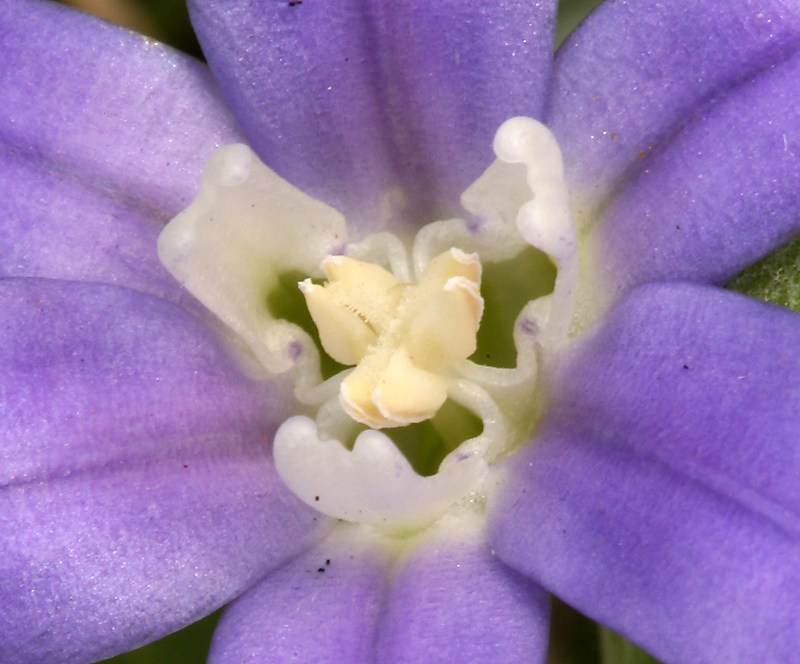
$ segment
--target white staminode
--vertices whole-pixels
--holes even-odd
[[[275,436],[274,449],[276,468],[287,486],[306,503],[331,516],[350,521],[390,526],[400,523],[407,525],[422,525],[436,518],[452,504],[478,487],[488,471],[486,462],[479,455],[466,455],[454,460],[432,477],[422,477],[415,472],[406,459],[389,438],[379,431],[367,430],[358,435],[352,451],[348,451],[337,439],[319,439],[316,424],[310,418],[297,416],[286,421]]]
[[[557,344],[566,339],[571,320],[579,267],[576,229],[570,209],[561,153],[554,136],[543,124],[529,118],[517,117],[503,123],[495,136],[494,149],[499,159],[509,163],[523,163],[527,169],[527,180],[534,197],[519,208],[516,221],[518,230],[525,240],[547,254],[557,263],[558,271],[547,323],[540,341],[544,346]]]
[[[320,265],[326,256],[341,251],[346,242],[345,219],[338,211],[295,188],[264,165],[245,144],[223,146],[213,154],[204,168],[198,194],[192,203],[166,226],[158,239],[158,255],[165,267],[200,301],[243,339],[264,367],[273,374],[297,369],[298,391],[305,392],[319,381],[318,354],[311,338],[295,325],[274,318],[268,309],[267,298],[277,287],[280,273],[294,270],[311,276],[322,276]]]
[[[419,230],[409,257],[403,241],[385,232],[369,236],[357,244],[346,244],[344,219],[337,211],[297,190],[263,165],[245,145],[226,146],[217,151],[206,166],[197,199],[167,226],[159,239],[159,256],[165,265],[187,288],[244,340],[269,373],[293,372],[297,396],[314,411],[314,419],[294,416],[279,428],[273,446],[276,468],[288,487],[311,506],[333,517],[396,528],[428,522],[465,496],[480,495],[492,463],[528,438],[536,418],[537,353],[559,349],[569,330],[578,264],[576,234],[569,210],[560,151],[549,130],[534,120],[516,117],[502,125],[493,144],[498,158],[461,198],[472,219],[439,221]],[[481,366],[466,359],[475,349],[475,333],[481,317],[480,262],[510,260],[530,244],[547,253],[558,267],[554,293],[529,303],[518,316],[514,329],[518,366],[508,369]],[[484,426],[481,434],[462,443],[443,460],[437,474],[425,478],[417,474],[387,436],[373,429],[419,421],[433,416],[447,398],[477,414]],[[280,274],[292,270],[330,281],[323,287],[306,280],[300,285],[326,351],[340,363],[356,366],[322,383],[318,353],[309,336],[295,325],[273,318],[266,304]],[[354,419],[373,428],[359,434]],[[356,438],[351,451],[343,444]]]

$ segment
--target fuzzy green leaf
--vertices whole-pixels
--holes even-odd
[[[732,290],[790,308],[800,313],[800,234],[783,246],[748,268],[730,281],[725,287]]]

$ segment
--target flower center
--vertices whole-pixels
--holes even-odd
[[[402,529],[428,523],[455,503],[479,505],[492,477],[492,465],[527,440],[539,415],[541,396],[536,390],[539,357],[557,352],[569,333],[578,265],[576,235],[568,205],[560,152],[549,130],[534,120],[514,117],[500,128],[493,144],[498,159],[461,197],[470,218],[436,222],[421,229],[410,246],[388,232],[370,236],[357,243],[347,242],[344,219],[337,211],[297,190],[264,166],[245,145],[224,146],[208,160],[197,199],[166,227],[159,239],[159,256],[168,269],[245,343],[253,357],[268,374],[292,374],[299,409],[314,416],[293,416],[279,427],[272,446],[276,467],[287,486],[309,505],[333,517]],[[551,294],[529,294],[531,301],[512,313],[515,366],[488,366],[471,361],[484,309],[481,261],[492,269],[527,257],[533,245],[558,268]],[[428,476],[419,475],[387,434],[427,422],[450,435],[462,427],[453,414],[472,412],[483,426],[445,449],[438,471]],[[298,272],[310,277],[298,283],[326,354],[349,368],[323,381],[320,371],[320,351],[310,336],[296,325],[274,317],[267,303],[285,274]],[[514,291],[521,281],[515,268],[499,291]]]

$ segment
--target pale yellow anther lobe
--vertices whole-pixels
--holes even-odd
[[[341,302],[346,302],[349,307],[358,313],[361,318],[379,333],[388,325],[392,317],[391,313],[397,305],[399,295],[397,287],[398,283],[393,275],[379,265],[359,261],[343,256],[330,256],[322,263],[322,268],[329,280],[326,288],[337,295]]]
[[[340,395],[342,406],[351,417],[374,428],[402,425],[431,418],[445,402],[453,363],[466,358],[475,351],[477,332],[483,308],[480,287],[481,266],[476,255],[452,249],[432,259],[415,285],[401,284],[384,268],[345,257],[329,257],[321,266],[330,280],[323,288],[306,281],[300,285],[326,352],[343,364],[358,366],[342,381]]]
[[[347,365],[356,364],[366,352],[368,347],[376,343],[378,337],[374,331],[357,312],[336,296],[335,292],[313,284],[308,279],[298,284],[305,297],[306,303],[313,320],[325,320],[329,323],[319,327],[320,341],[326,353],[339,363]]]
[[[408,351],[401,347],[392,354],[378,384],[372,393],[371,398],[385,419],[400,423],[410,423],[431,417],[444,403],[447,397],[447,382],[439,375],[420,369],[411,358]]]
[[[464,277],[459,276],[448,279],[441,288],[431,290],[426,302],[413,320],[408,337],[409,351],[419,365],[434,370],[438,365],[450,363],[470,356],[476,349],[476,337],[483,309],[483,302],[478,285]]]
[[[445,280],[455,276],[462,276],[477,284],[480,284],[481,274],[481,265],[476,254],[468,254],[453,247],[451,250],[443,253],[432,259],[424,269],[421,281],[430,280]]]

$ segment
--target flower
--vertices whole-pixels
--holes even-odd
[[[536,661],[546,648],[548,589],[668,661],[795,661],[798,533],[798,320],[795,314],[714,288],[797,232],[797,41],[800,11],[783,2],[606,2],[562,48],[550,73],[551,2],[277,3],[194,3],[193,19],[230,114],[205,67],[158,44],[46,3],[15,0],[0,7],[3,207],[0,405],[2,427],[0,660],[11,662],[88,662],[157,637],[240,595],[221,622],[210,660],[429,661]],[[503,119],[521,114],[543,117],[562,147],[576,217],[586,233],[581,310],[600,319],[553,368],[547,410],[532,443],[508,461],[508,479],[489,516],[489,549],[482,529],[443,528],[406,554],[389,576],[392,554],[356,525],[333,525],[288,493],[274,471],[268,441],[294,408],[285,380],[257,381],[241,373],[218,341],[219,327],[162,269],[153,251],[160,226],[191,200],[202,164],[216,145],[244,140],[292,184],[343,211],[357,232],[405,228],[450,214],[460,192],[490,163],[491,135]]]

